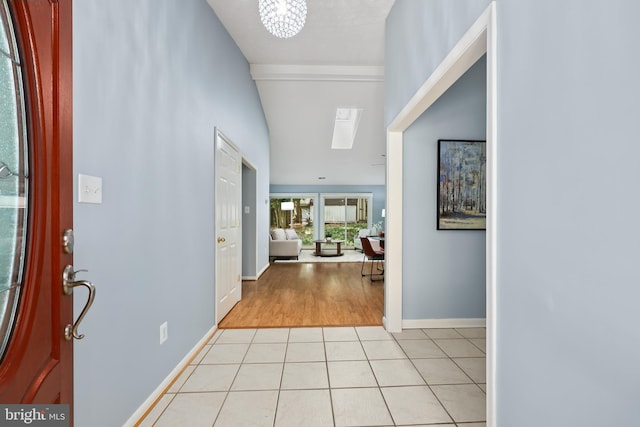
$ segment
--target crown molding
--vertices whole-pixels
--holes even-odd
[[[254,81],[337,81],[360,82],[384,82],[384,66],[352,66],[330,65],[288,65],[266,64],[251,64],[250,69],[251,75]]]

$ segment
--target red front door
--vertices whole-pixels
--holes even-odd
[[[63,249],[63,232],[72,227],[72,39],[71,0],[0,0],[2,4],[4,41],[0,43],[2,98],[14,101],[1,103],[3,132],[11,126],[12,141],[3,133],[0,142],[0,370],[0,403],[60,403],[73,404],[73,341],[64,338],[65,326],[73,323],[73,300],[62,292],[62,276],[65,266],[72,265],[72,255]],[[4,91],[13,92],[13,99]]]

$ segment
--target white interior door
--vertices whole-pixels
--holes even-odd
[[[242,190],[241,177],[242,169],[241,156],[238,149],[216,129],[215,136],[216,147],[215,154],[215,209],[216,249],[215,253],[216,279],[215,289],[216,293],[216,324],[221,321],[241,298],[242,287],[241,276],[241,240],[241,210]]]

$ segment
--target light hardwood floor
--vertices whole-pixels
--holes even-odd
[[[361,277],[361,263],[330,263],[272,263],[269,269],[256,281],[243,281],[242,299],[218,325],[220,329],[267,327],[351,326],[370,326],[382,324],[384,297],[384,282],[372,282],[366,277]]]

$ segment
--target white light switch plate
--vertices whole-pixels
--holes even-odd
[[[88,175],[78,174],[78,202],[84,203],[102,204],[102,178]]]

